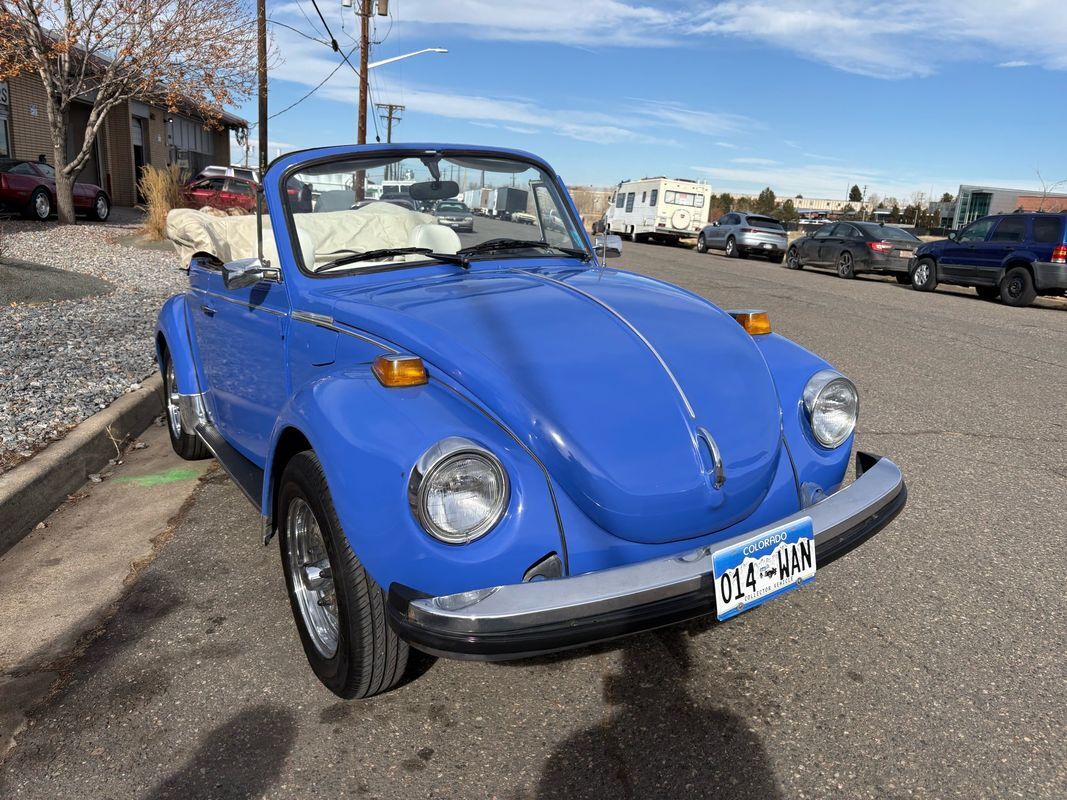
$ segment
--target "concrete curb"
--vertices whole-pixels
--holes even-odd
[[[140,435],[162,411],[163,393],[161,376],[157,373],[142,382],[142,388],[123,395],[108,407],[80,423],[65,436],[25,462],[0,476],[0,556],[18,542],[88,479],[88,475],[99,472],[116,453],[112,438],[120,442],[127,437]]]

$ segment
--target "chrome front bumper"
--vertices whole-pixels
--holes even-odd
[[[762,527],[670,557],[569,577],[500,586],[462,595],[428,597],[396,584],[389,588],[389,619],[404,639],[425,651],[449,657],[488,660],[519,658],[572,647],[654,628],[713,612],[715,605],[711,574],[711,553],[803,517],[811,517],[816,543],[816,563],[820,569],[868,539],[888,524],[904,507],[908,493],[899,468],[888,459],[864,453],[856,453],[857,480],[814,505]]]

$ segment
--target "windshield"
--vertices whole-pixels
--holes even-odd
[[[560,258],[589,255],[583,236],[550,175],[525,162],[489,155],[453,155],[423,152],[417,155],[344,157],[299,169],[292,177],[311,188],[312,201],[310,210],[288,192],[287,209],[300,241],[296,258],[306,271],[332,275],[439,261],[428,254],[459,254],[465,263],[487,259],[543,257]],[[469,213],[461,220],[441,219],[444,214]],[[367,253],[372,257],[352,258]]]
[[[901,228],[868,223],[860,225],[868,235],[881,240],[921,241],[911,233]]]

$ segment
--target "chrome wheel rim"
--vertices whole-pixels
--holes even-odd
[[[287,567],[304,626],[317,652],[324,658],[331,658],[337,653],[339,632],[336,591],[325,543],[317,520],[310,506],[301,498],[294,498],[289,506],[286,521],[286,534],[288,549]]]
[[[96,212],[99,217],[103,218],[107,216],[108,208],[106,199],[102,196],[97,198],[96,205]]]
[[[840,255],[839,266],[839,271],[842,275],[846,275],[851,272],[852,264],[852,257],[847,253]]]
[[[788,254],[787,259],[789,266],[795,268],[798,263],[798,259],[797,254],[795,250],[790,250]]]
[[[697,247],[698,252],[704,253],[706,249],[706,244],[705,240],[702,236],[698,238]]]
[[[919,285],[924,285],[928,279],[929,273],[929,268],[927,264],[924,263],[917,266],[915,271],[914,282]]]
[[[168,361],[165,379],[166,387],[166,406],[168,421],[171,432],[176,439],[180,438],[182,434],[182,427],[179,401],[180,397],[176,383],[173,361]]]
[[[726,255],[732,255],[734,248],[734,244],[732,240],[727,242],[726,249]]]
[[[45,220],[49,215],[50,211],[50,202],[46,194],[42,193],[38,194],[35,200],[35,211],[38,217]]]

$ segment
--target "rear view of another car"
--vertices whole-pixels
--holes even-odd
[[[732,212],[724,215],[717,221],[704,227],[698,237],[697,248],[698,252],[706,252],[710,249],[722,249],[727,257],[736,258],[744,258],[750,255],[762,255],[776,263],[783,263],[788,243],[788,235],[780,222],[772,217],[761,215]]]
[[[442,200],[436,206],[434,213],[438,223],[453,229],[468,232],[474,232],[474,220],[472,210],[464,203],[457,200]]]

